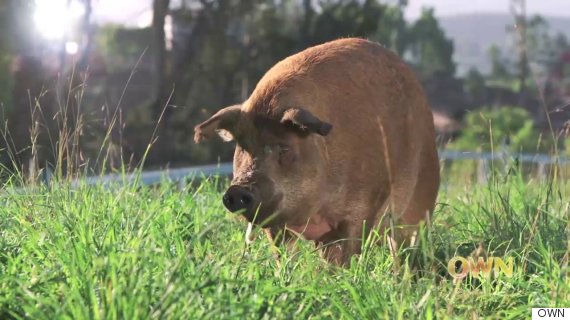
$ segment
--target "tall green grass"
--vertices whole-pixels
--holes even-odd
[[[109,125],[89,166],[81,160],[79,148],[85,120],[78,111],[74,119],[68,119],[69,112],[58,112],[58,133],[51,148],[55,159],[53,180],[47,185],[37,184],[40,163],[31,152],[30,168],[17,169],[14,174],[0,175],[8,177],[0,191],[0,319],[192,319],[196,318],[235,319],[311,318],[316,319],[409,319],[482,318],[511,319],[530,318],[531,307],[570,307],[569,252],[570,222],[570,184],[566,173],[548,172],[550,179],[528,180],[520,168],[507,163],[493,167],[488,184],[476,184],[472,171],[461,165],[445,174],[431,228],[422,230],[420,247],[413,253],[419,264],[405,264],[396,272],[395,263],[387,248],[365,242],[362,254],[354,258],[348,268],[338,268],[323,261],[311,243],[300,241],[295,252],[282,251],[279,260],[275,258],[274,249],[260,231],[256,231],[257,241],[247,247],[244,240],[245,223],[222,208],[220,198],[227,181],[220,178],[210,178],[179,190],[179,184],[166,181],[157,186],[117,185],[109,187],[81,185],[72,188],[70,181],[94,168],[101,172],[116,169],[124,174],[126,166],[111,168],[108,162],[113,145],[111,132],[121,127],[119,102],[109,116]],[[454,255],[469,256],[476,251],[503,258],[514,257],[514,277],[470,278],[457,281],[447,273],[447,263]],[[84,86],[79,86],[60,101],[60,109],[65,111],[71,100],[80,111]],[[9,146],[11,137],[4,129],[0,131]],[[155,141],[156,130],[149,142],[147,153]],[[30,107],[41,115],[40,105]],[[133,167],[141,168],[145,157]]]
[[[361,256],[355,257],[348,268],[336,268],[323,261],[310,242],[300,242],[297,251],[286,252],[276,261],[270,244],[258,230],[256,242],[247,247],[244,240],[245,223],[222,208],[220,190],[228,183],[224,179],[210,178],[195,187],[177,188],[177,184],[165,182],[156,187],[116,186],[108,188],[83,185],[75,189],[62,185],[22,188],[5,187],[0,196],[0,318],[65,319],[183,319],[206,318],[218,319],[329,318],[355,319],[478,318],[517,319],[530,317],[531,307],[570,307],[569,252],[570,188],[567,182],[525,182],[518,173],[495,175],[487,185],[452,184],[441,191],[431,228],[423,232],[419,254],[421,269],[410,271],[405,263],[398,273],[393,271],[394,262],[386,247],[367,246]],[[515,266],[514,277],[466,278],[461,281],[454,280],[446,271],[447,261],[455,255],[468,256],[480,246],[489,256],[514,257]]]

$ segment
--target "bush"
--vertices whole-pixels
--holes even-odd
[[[570,136],[568,137],[566,137],[564,141],[564,153],[566,156],[570,156]]]
[[[552,137],[548,135],[543,135],[535,128],[533,120],[526,110],[518,107],[503,107],[498,109],[484,109],[478,112],[473,112],[466,115],[464,122],[464,128],[459,138],[450,145],[450,148],[458,150],[499,151],[522,152],[530,153],[537,152],[550,152],[554,144]]]

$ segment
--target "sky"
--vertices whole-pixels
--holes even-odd
[[[509,0],[409,0],[406,17],[412,19],[417,18],[421,12],[421,8],[425,6],[434,7],[437,16],[446,16],[470,13],[509,13]],[[570,0],[527,0],[527,10],[529,14],[539,14],[545,16],[570,16]]]
[[[427,6],[435,8],[436,16],[446,16],[470,13],[509,13],[509,0],[409,0],[406,16],[409,19],[415,19],[421,14],[421,8]],[[150,24],[152,14],[150,10],[152,0],[93,0],[94,6],[94,13],[96,21],[107,22],[126,23],[133,26],[144,26]],[[570,17],[570,0],[527,0],[528,14],[539,14],[547,16],[566,16]]]

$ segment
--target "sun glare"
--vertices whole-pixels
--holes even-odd
[[[35,3],[34,22],[39,33],[49,40],[53,40],[62,39],[74,21],[83,15],[85,10],[82,4],[76,1],[72,1],[68,7],[67,0],[36,0]]]

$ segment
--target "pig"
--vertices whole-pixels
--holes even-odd
[[[248,99],[242,103],[224,108],[194,128],[194,141],[198,143],[217,134],[226,141],[235,141],[236,146],[233,161],[233,179],[222,200],[229,212],[240,212],[247,221],[264,229],[272,241],[290,244],[301,238],[315,242],[327,260],[334,264],[346,265],[355,254],[359,254],[364,240],[375,230],[386,237],[391,249],[412,244],[419,224],[429,218],[434,209],[440,181],[440,173],[432,113],[423,90],[411,68],[393,52],[374,42],[357,38],[345,38],[314,46],[278,62],[261,79]]]

